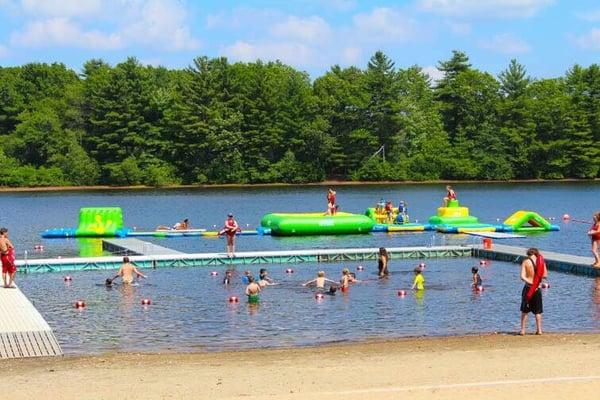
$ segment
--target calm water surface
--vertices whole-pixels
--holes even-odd
[[[150,279],[135,287],[107,289],[101,285],[108,273],[100,271],[77,272],[71,284],[65,285],[60,274],[19,275],[19,284],[54,329],[65,350],[72,354],[94,353],[108,350],[147,351],[299,346],[339,341],[423,335],[446,335],[515,330],[518,325],[520,285],[516,264],[496,263],[482,269],[486,290],[477,296],[470,289],[470,268],[477,259],[429,260],[426,275],[428,289],[419,296],[411,292],[403,300],[396,296],[397,289],[410,287],[414,263],[392,262],[392,276],[386,281],[375,280],[375,265],[366,265],[366,271],[357,274],[368,281],[352,288],[350,293],[315,301],[312,291],[301,287],[300,283],[313,277],[318,269],[324,269],[328,276],[337,280],[343,265],[296,265],[294,274],[284,274],[286,266],[269,266],[271,273],[283,285],[267,288],[258,307],[250,307],[245,301],[232,305],[226,301],[230,295],[241,295],[244,287],[237,281],[228,289],[221,285],[223,269],[215,279],[206,268],[183,268],[149,271]],[[20,258],[26,250],[29,257],[47,257],[93,255],[101,252],[101,241],[61,240],[40,240],[39,233],[48,228],[77,226],[78,208],[88,206],[119,206],[123,208],[126,226],[144,230],[189,217],[194,227],[220,227],[227,212],[234,212],[242,227],[256,228],[264,213],[282,211],[296,212],[324,210],[325,189],[321,187],[270,188],[175,190],[0,194],[0,224],[9,227]],[[534,210],[547,217],[555,217],[562,231],[535,235],[502,243],[589,255],[588,225],[576,223],[563,224],[559,218],[565,213],[585,221],[600,208],[600,187],[597,183],[567,184],[455,185],[460,199],[482,222],[497,223],[521,208]],[[552,288],[545,292],[545,324],[548,331],[598,331],[600,327],[600,282],[591,278],[552,273]],[[238,250],[270,250],[300,248],[365,247],[468,243],[482,240],[462,235],[441,235],[430,233],[380,234],[292,238],[242,237],[238,239]],[[338,188],[338,200],[343,210],[361,213],[380,198],[408,201],[412,219],[424,221],[435,212],[444,193],[443,185],[348,186]],[[223,239],[185,238],[150,239],[156,243],[186,252],[224,251]],[[77,312],[72,305],[79,298],[85,299],[89,307]],[[139,302],[147,296],[155,303],[143,308]],[[35,244],[44,244],[45,253],[33,253]]]

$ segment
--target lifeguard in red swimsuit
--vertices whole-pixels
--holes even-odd
[[[227,253],[229,257],[233,257],[235,250],[235,238],[237,233],[241,231],[241,230],[236,220],[234,219],[233,214],[230,213],[225,223],[223,229],[219,232],[219,236],[225,234],[227,241]]]
[[[594,223],[588,233],[591,239],[592,248],[592,252],[594,256],[595,260],[594,264],[592,264],[593,267],[600,268],[600,257],[599,253],[600,237],[600,212],[596,212],[593,216]]]
[[[456,200],[457,199],[455,191],[454,191],[450,185],[448,185],[447,187],[446,185],[447,193],[445,198],[444,196],[444,207],[447,207],[449,202],[452,200]]]
[[[11,242],[8,238],[8,230],[5,228],[0,228],[0,258],[2,265],[2,276],[4,288],[14,288],[14,279],[16,271],[15,256],[14,251],[14,247]]]

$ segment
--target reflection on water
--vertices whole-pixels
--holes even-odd
[[[391,260],[389,279],[376,280],[376,262],[364,263],[365,271],[357,271],[354,264],[301,264],[294,266],[294,274],[285,274],[288,265],[267,265],[271,277],[282,284],[265,288],[261,294],[259,304],[247,304],[240,273],[227,288],[222,283],[225,267],[197,268],[167,268],[147,271],[149,279],[140,281],[139,286],[118,285],[107,289],[102,282],[115,271],[92,271],[72,273],[73,282],[66,284],[59,273],[20,275],[19,285],[52,326],[65,351],[71,354],[95,353],[110,350],[133,351],[189,350],[200,347],[212,350],[306,345],[373,338],[389,338],[420,335],[450,335],[502,331],[515,331],[518,327],[521,284],[518,265],[498,262],[479,268],[486,290],[475,294],[471,287],[471,268],[476,260],[468,258],[427,260],[426,290],[418,292],[411,291],[414,268],[419,261]],[[550,272],[551,289],[544,291],[544,323],[547,331],[598,331],[600,327],[600,281],[584,277]],[[312,289],[302,287],[301,283],[313,278],[318,270],[324,270],[330,279],[339,280],[343,267],[349,267],[364,282],[353,285],[349,291],[317,300]],[[83,298],[88,306],[82,310],[74,310],[73,302]],[[141,306],[142,298],[152,299],[152,306]],[[239,296],[240,303],[228,303],[229,296]],[[246,267],[256,276],[261,266]],[[408,292],[404,298],[396,294],[401,289]],[[218,276],[211,276],[211,270],[218,271]]]

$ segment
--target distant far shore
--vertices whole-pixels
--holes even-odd
[[[600,334],[555,334],[521,337],[509,334],[431,338],[413,338],[288,349],[257,349],[245,351],[180,353],[159,353],[151,354],[113,353],[90,356],[35,359],[0,360],[0,369],[4,384],[2,390],[3,398],[15,400],[44,398],[48,400],[91,399],[245,399],[320,400],[332,398],[348,400],[437,399],[451,400],[476,399],[498,400],[524,398],[525,392],[528,400],[577,399],[597,399],[600,386]]]
[[[486,184],[534,183],[593,183],[600,182],[600,178],[596,179],[572,179],[550,180],[538,179],[516,180],[484,180],[462,181],[447,180],[429,181],[340,181],[332,180],[320,182],[295,184],[296,183],[267,183],[245,184],[202,184],[157,186],[159,187],[141,185],[131,186],[112,186],[106,185],[84,186],[54,186],[32,187],[0,187],[0,193],[21,192],[50,192],[73,191],[108,191],[129,190],[133,191],[140,190],[167,190],[200,189],[239,188],[266,188],[289,187],[312,187],[362,186],[367,185],[377,186],[388,185],[444,185],[448,184],[457,185]]]

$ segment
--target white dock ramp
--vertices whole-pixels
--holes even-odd
[[[8,289],[0,287],[0,359],[29,357],[58,356],[63,354],[59,344],[51,328],[34,306],[18,288]]]

